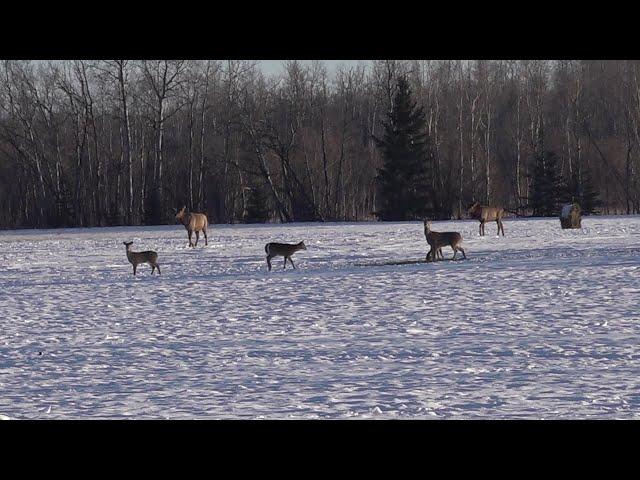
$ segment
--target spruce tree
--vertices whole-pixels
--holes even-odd
[[[418,107],[412,99],[412,93],[406,78],[400,76],[397,86],[397,91],[393,100],[393,105],[384,124],[384,134],[382,139],[374,138],[381,151],[384,162],[376,177],[380,198],[380,204],[376,215],[382,220],[410,220],[422,218],[433,212],[433,198],[429,174],[431,161],[430,150],[425,130],[425,115],[422,107]]]
[[[269,218],[269,209],[267,196],[262,187],[254,187],[249,190],[248,194],[246,214],[244,221],[247,223],[265,223]]]
[[[144,205],[144,225],[158,225],[162,223],[161,195],[158,187],[147,189]]]
[[[602,206],[602,202],[599,197],[599,193],[593,183],[591,176],[587,170],[580,175],[576,171],[570,181],[568,187],[568,192],[571,199],[579,204],[584,215],[589,215],[595,213],[596,210]]]
[[[560,175],[558,166],[557,157],[554,152],[549,151],[535,155],[534,170],[532,176],[532,192],[529,201],[529,206],[533,211],[533,216],[554,216],[559,214],[562,203],[568,200],[566,187]]]

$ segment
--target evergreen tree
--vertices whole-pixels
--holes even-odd
[[[249,190],[248,195],[246,213],[244,220],[247,223],[264,223],[269,219],[270,209],[269,209],[267,196],[262,187],[254,187]]]
[[[378,173],[376,178],[380,196],[380,205],[376,215],[382,220],[409,220],[421,218],[433,212],[433,194],[431,190],[430,174],[431,158],[427,135],[424,131],[425,123],[425,116],[422,108],[413,101],[410,87],[405,77],[399,77],[392,108],[384,125],[384,134],[382,139],[375,138],[378,147],[381,151],[384,162]]]
[[[552,151],[535,154],[534,170],[532,176],[532,191],[529,200],[529,206],[533,211],[533,216],[555,216],[559,214],[562,203],[567,201],[567,189],[560,175],[558,166],[557,157]]]
[[[156,188],[151,188],[147,190],[144,208],[144,224],[149,225],[157,225],[161,224],[163,219],[161,203],[161,198],[160,189]]]
[[[571,201],[575,201],[579,204],[584,215],[589,215],[595,213],[596,210],[602,206],[602,202],[599,197],[599,193],[594,186],[591,176],[588,171],[579,176],[577,172],[575,172],[568,185],[568,191]]]

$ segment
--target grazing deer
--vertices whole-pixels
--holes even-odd
[[[438,232],[432,231],[430,221],[424,219],[424,231],[426,239],[431,248],[427,255],[426,262],[435,259],[437,261],[438,251],[443,260],[441,249],[444,246],[450,246],[453,250],[454,254],[453,257],[454,261],[458,250],[461,251],[466,260],[466,255],[464,250],[460,245],[462,242],[462,237],[460,233],[456,232]]]
[[[297,244],[269,243],[265,245],[265,250],[267,257],[268,270],[271,271],[271,258],[278,256],[284,256],[284,269],[286,269],[287,259],[289,260],[294,269],[296,268],[292,260],[291,255],[292,255],[299,250],[306,250],[307,248],[302,240]]]
[[[178,222],[182,223],[188,232],[189,246],[196,248],[199,238],[199,232],[202,231],[205,239],[205,246],[208,245],[207,238],[207,234],[206,230],[208,226],[208,220],[205,214],[199,213],[187,213],[185,205],[181,210],[176,213],[175,217]],[[196,240],[194,245],[192,242],[192,233],[195,232]]]
[[[483,236],[485,234],[484,225],[486,221],[496,221],[498,226],[498,236],[501,230],[504,237],[504,228],[502,222],[502,218],[504,215],[504,209],[501,207],[495,207],[481,206],[477,201],[469,208],[468,212],[472,218],[476,218],[480,221],[479,230],[479,235]]]
[[[157,262],[158,254],[154,251],[134,252],[130,249],[133,242],[122,242],[126,247],[126,254],[129,261],[133,266],[133,274],[136,275],[137,266],[143,263],[147,263],[151,265],[152,269],[151,273],[152,275],[157,267],[158,273],[161,274],[160,268]]]

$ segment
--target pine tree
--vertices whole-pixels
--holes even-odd
[[[427,136],[424,131],[425,117],[422,107],[418,107],[412,99],[411,89],[405,77],[399,77],[397,91],[393,101],[393,106],[384,125],[384,134],[382,139],[375,138],[378,147],[381,151],[384,161],[383,167],[379,169],[376,178],[380,194],[380,206],[376,215],[382,220],[409,220],[421,218],[433,212],[433,196],[430,179],[431,155]]]
[[[269,218],[269,211],[267,195],[261,187],[254,187],[249,190],[248,195],[246,213],[244,220],[247,223],[265,223]]]
[[[579,204],[584,215],[589,215],[595,213],[596,210],[602,206],[602,202],[599,197],[599,193],[593,183],[591,176],[588,171],[579,176],[577,172],[575,172],[570,181],[568,187],[568,191],[571,201],[575,201]]]
[[[158,225],[162,223],[162,219],[161,198],[160,189],[156,188],[152,188],[147,191],[144,207],[144,224],[149,225]]]
[[[532,192],[529,201],[529,206],[533,211],[533,216],[553,216],[558,215],[563,202],[567,201],[567,189],[560,175],[558,166],[557,157],[554,152],[548,151],[543,153],[539,153],[535,155],[534,170],[532,176]]]

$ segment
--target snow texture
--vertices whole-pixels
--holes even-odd
[[[586,217],[580,230],[562,230],[555,219],[504,219],[506,237],[497,237],[495,223],[488,224],[485,237],[479,237],[477,221],[432,222],[434,231],[461,231],[468,260],[422,263],[428,249],[420,222],[388,223],[210,226],[208,247],[188,248],[186,231],[180,226],[13,231],[0,232],[0,417],[4,418],[467,418],[640,418],[640,217]],[[282,270],[283,257],[273,259],[274,270],[268,274],[263,246],[270,241],[294,243],[303,240],[309,249],[293,255],[298,270]],[[150,266],[142,264],[134,278],[122,241],[134,240],[133,251],[157,250],[163,275],[150,275]],[[444,247],[445,259],[451,259],[451,248]]]

